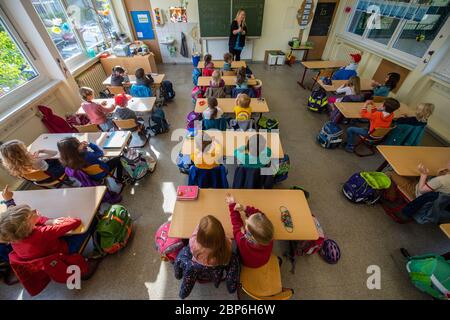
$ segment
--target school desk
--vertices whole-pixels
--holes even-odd
[[[269,112],[267,101],[265,99],[261,100],[257,98],[251,98],[250,106],[252,110],[252,112],[257,113],[264,113]],[[235,98],[217,98],[218,105],[224,113],[233,113],[236,105]],[[207,107],[207,99],[203,98],[200,98],[196,100],[195,112],[202,113]]]
[[[160,86],[165,77],[165,74],[152,74],[152,79],[153,77],[154,81],[153,85],[157,87]],[[131,86],[131,85],[136,83],[136,79],[135,75],[130,75],[128,76],[130,81],[129,84],[124,84],[124,86]],[[103,81],[103,85],[107,86],[111,86],[111,75],[110,75]]]
[[[67,188],[39,190],[14,191],[14,200],[16,205],[27,204],[33,209],[37,209],[40,214],[49,218],[53,219],[61,217],[65,217],[80,218],[82,222],[78,228],[68,233],[73,235],[85,233],[89,228],[98,209],[106,190],[106,186],[98,186],[94,187],[72,188]],[[2,212],[7,209],[5,204],[0,204]]]
[[[439,170],[447,168],[447,165],[450,160],[450,147],[434,147],[412,146],[387,146],[381,145],[376,147],[386,161],[376,170],[379,171],[383,170],[388,163],[393,168],[396,173],[402,176],[421,176],[416,167],[421,163],[424,164],[429,170],[429,176],[436,176]]]
[[[351,119],[360,119],[361,117],[360,113],[361,109],[364,105],[364,102],[337,102],[333,105],[335,105],[343,115],[345,117]],[[414,116],[415,112],[407,105],[401,102],[399,109],[394,112],[394,118],[400,118],[405,115],[410,116]],[[382,103],[374,103],[374,105],[378,107],[382,105]],[[370,111],[371,107],[369,106],[368,110]]]
[[[228,237],[233,238],[229,209],[225,201],[225,194],[231,193],[237,202],[247,207],[247,205],[256,207],[268,217],[274,226],[274,240],[316,240],[319,236],[303,191],[299,190],[265,189],[200,189],[197,200],[187,201],[176,201],[169,232],[169,237],[189,238],[192,234],[202,217],[210,214],[216,217],[222,224]],[[292,232],[288,232],[285,228],[281,220],[280,206],[286,207],[289,211],[292,218],[293,226]]]
[[[244,61],[232,61],[231,66],[232,69],[238,69],[242,67],[246,68],[246,62]],[[225,62],[220,60],[213,60],[214,68],[217,69],[223,69],[224,65]],[[198,65],[199,70],[200,69],[203,69],[205,64],[204,61],[200,61]]]
[[[58,151],[57,144],[60,140],[69,137],[75,137],[82,141],[91,142],[97,145],[104,150],[104,157],[116,157],[121,155],[124,149],[129,142],[131,138],[131,131],[116,131],[114,132],[122,135],[119,142],[121,144],[120,147],[103,149],[106,140],[111,133],[111,132],[80,133],[47,134],[43,134],[38,137],[27,149],[32,153],[42,149],[53,150]],[[59,152],[55,158],[60,158]]]
[[[304,80],[308,69],[316,70],[329,69],[338,69],[347,65],[348,63],[344,61],[335,61],[329,60],[331,61],[303,61],[301,62],[304,68],[304,71],[301,80],[296,82],[303,88],[306,89],[305,85],[304,84]]]
[[[447,224],[440,224],[440,227],[442,231],[446,234],[449,239],[450,237],[450,223],[445,223]]]
[[[156,97],[151,97],[143,98],[133,97],[132,99],[128,101],[128,106],[126,107],[134,111],[139,114],[143,114],[150,113],[152,110],[154,106],[156,101]],[[109,107],[114,104],[114,99],[93,99],[93,102],[100,104],[104,101],[108,102],[107,103],[107,107]],[[80,107],[77,112],[79,114],[85,114],[84,108]]]
[[[207,134],[213,139],[216,139],[224,148],[223,154],[227,157],[234,157],[234,150],[239,147],[246,145],[249,137],[259,133],[255,131],[247,131],[246,132],[240,131],[232,131],[206,130]],[[284,155],[279,135],[278,133],[259,132],[267,140],[267,146],[272,150],[271,159],[282,159]],[[195,150],[195,138],[185,138],[181,150],[182,154],[189,155]],[[201,134],[201,130],[196,134]]]
[[[212,80],[212,77],[208,77],[202,76],[198,78],[198,86],[207,87],[211,86],[210,85],[210,81]],[[236,84],[236,76],[221,76],[224,81],[226,86],[235,86]],[[252,78],[246,80],[248,80],[248,86],[253,86],[257,84],[257,83],[256,79]]]
[[[349,80],[332,80],[332,85],[324,85],[322,80],[318,79],[317,82],[325,91],[330,92],[336,92],[341,86],[346,84]],[[372,84],[372,80],[370,79],[362,78],[364,79],[360,79],[361,85],[361,91],[369,91],[373,89]]]

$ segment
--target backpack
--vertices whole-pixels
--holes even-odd
[[[171,223],[170,220],[159,227],[155,235],[155,244],[156,250],[160,253],[161,260],[173,262],[176,258],[178,253],[184,246],[182,239],[169,237],[168,235]]]
[[[432,255],[427,255],[410,257],[406,265],[407,270],[410,278],[415,287],[416,287],[421,291],[428,294],[437,299],[442,300],[450,300],[450,260],[445,260],[442,256],[430,254]]]
[[[294,256],[305,256],[314,254],[320,251],[322,247],[325,240],[325,237],[323,229],[317,218],[313,215],[312,215],[315,225],[319,234],[319,238],[316,240],[300,240],[290,241],[293,251]]]
[[[261,116],[258,121],[257,124],[259,129],[265,129],[269,132],[273,129],[278,129],[279,123],[280,122],[276,119],[270,119],[263,116]]]
[[[153,95],[152,91],[149,87],[145,85],[141,85],[133,84],[130,89],[130,95],[134,97],[152,97]]]
[[[102,255],[111,254],[115,253],[127,245],[127,243],[132,232],[132,221],[129,212],[121,205],[113,205],[105,215],[100,220],[96,228],[94,239],[95,246],[98,252]]]
[[[317,138],[318,143],[323,147],[329,149],[338,147],[342,141],[343,130],[342,130],[340,126],[335,123],[331,121],[327,121],[324,125],[318,135]]]
[[[194,104],[195,104],[198,98],[204,98],[204,93],[201,87],[196,86],[192,89],[191,94],[192,100]]]
[[[171,101],[175,96],[175,92],[173,88],[172,82],[171,82],[167,80],[163,80],[160,87],[160,96],[163,97],[166,102],[169,101]]]
[[[121,164],[124,170],[125,176],[125,182],[133,183],[143,178],[150,171],[150,167],[147,161],[140,152],[135,149],[130,149],[127,153],[120,158]]]
[[[308,100],[307,106],[310,111],[318,112],[320,113],[326,109],[328,104],[328,100],[326,91],[322,88],[318,88],[312,92]]]
[[[201,75],[202,74],[200,69],[198,68],[194,68],[192,72],[192,80],[194,85],[197,86],[198,82],[198,79]]]
[[[184,155],[180,152],[178,155],[177,160],[177,165],[179,169],[180,172],[184,174],[189,174],[189,171],[190,169],[193,165],[190,155]]]
[[[288,178],[288,174],[290,167],[290,160],[288,155],[286,153],[283,158],[283,159],[280,160],[278,169],[274,176],[274,183],[279,183],[287,179]]]
[[[165,115],[164,111],[160,108],[155,108],[157,109],[154,109],[150,118],[149,125],[150,130],[151,130],[155,135],[165,133],[169,131],[169,125],[166,119],[165,120]]]
[[[372,204],[376,203],[379,199],[381,195],[380,190],[389,188],[391,182],[390,178],[381,172],[362,172],[353,174],[349,179],[343,186],[342,190],[346,198],[352,202],[357,203],[363,203]]]
[[[195,121],[201,121],[202,119],[202,113],[197,113],[194,111],[192,111],[187,115],[186,120],[187,124],[186,129],[189,130],[193,130],[195,127]]]
[[[90,123],[90,121],[87,115],[85,114],[74,114],[66,116],[66,120],[69,125],[74,126],[85,125]]]

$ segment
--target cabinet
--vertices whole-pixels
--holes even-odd
[[[138,55],[131,57],[119,57],[112,55],[108,57],[100,59],[102,65],[105,72],[108,76],[112,74],[112,68],[119,65],[125,68],[128,72],[131,75],[135,73],[136,69],[143,68],[146,73],[158,73],[157,67],[155,62],[155,58],[153,53],[144,56]]]

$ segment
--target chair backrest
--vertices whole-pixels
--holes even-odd
[[[208,130],[215,129],[223,131],[227,130],[227,120],[224,118],[219,118],[217,119],[203,119],[202,122],[202,129],[204,130]]]
[[[395,127],[391,127],[387,128],[375,128],[369,135],[371,139],[376,140],[380,140],[387,136]]]
[[[113,122],[117,129],[122,130],[130,130],[134,129],[138,126],[135,120],[136,119],[128,119],[124,120],[114,119]]]
[[[250,98],[256,98],[254,90],[251,88],[245,88],[247,89],[239,88],[233,88],[231,94],[232,98],[236,98],[239,94],[243,93],[247,94]]]
[[[100,128],[95,124],[86,124],[88,125],[84,125],[78,126],[74,125],[74,127],[78,132],[82,133],[97,132],[101,132]]]
[[[125,93],[125,90],[123,86],[107,86],[107,88],[110,92],[110,93],[115,95]]]
[[[60,177],[53,177],[48,173],[46,171],[36,170],[34,171],[23,175],[22,178],[31,182],[35,184],[36,185],[44,187],[56,187],[62,183],[62,182],[65,178],[65,174],[64,174]],[[53,180],[49,179],[53,178]]]
[[[211,97],[218,98],[225,98],[226,96],[226,94],[223,87],[208,87],[205,93],[205,97],[207,98]]]
[[[245,120],[241,120],[231,119],[230,122],[230,127],[235,130],[238,131],[254,131],[255,127],[255,120],[253,119]]]
[[[139,97],[143,98],[147,97],[151,97],[153,96],[153,92],[152,91],[149,87],[145,85],[141,85],[133,84],[130,89],[130,94],[134,97]]]
[[[231,71],[227,71],[223,70],[222,72],[222,76],[236,76],[236,71],[232,70]]]
[[[334,70],[328,69],[321,69],[316,78],[314,79],[320,79],[322,77],[326,77],[331,78],[333,74]]]
[[[373,96],[372,98],[373,102],[380,103],[380,102],[384,102],[387,98],[388,97],[380,96]]]

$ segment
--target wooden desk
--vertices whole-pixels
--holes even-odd
[[[307,89],[304,85],[304,81],[306,73],[308,69],[318,70],[327,69],[338,69],[347,65],[348,64],[347,62],[338,60],[339,61],[335,61],[329,60],[331,61],[303,61],[301,62],[304,68],[304,71],[301,79],[302,80],[297,82],[302,88]]]
[[[169,237],[189,238],[198,224],[201,218],[209,214],[213,215],[220,220],[228,237],[233,238],[231,221],[228,206],[225,202],[225,195],[230,192],[239,204],[257,207],[270,219],[274,226],[274,240],[316,240],[319,236],[303,191],[299,190],[274,190],[229,189],[200,189],[198,200],[190,201],[176,201],[169,233]],[[281,221],[280,206],[285,206],[289,211],[291,215],[294,228],[292,233],[287,232]]]
[[[91,142],[97,145],[102,148],[104,144],[106,139],[110,133],[104,132],[97,132],[93,133],[75,133],[53,134],[43,134],[38,137],[28,148],[29,151],[33,153],[41,149],[55,150],[56,151],[58,150],[57,143],[61,140],[68,137],[75,137],[81,141]],[[131,131],[115,131],[124,133],[125,137],[123,140],[123,144],[120,148],[108,149],[104,149],[104,157],[116,157],[121,155],[125,147],[131,139]],[[60,158],[59,152],[54,158]]]
[[[450,147],[443,147],[401,146],[382,146],[377,146],[378,150],[386,160],[386,164],[389,163],[397,174],[404,176],[421,176],[417,170],[417,166],[422,162],[430,171],[429,176],[436,176],[439,169],[447,168],[448,161],[450,161]],[[385,166],[381,165],[378,171],[382,170]]]
[[[309,50],[311,50],[314,48],[302,45],[297,48],[290,46],[290,53],[288,54],[292,55],[292,52],[295,51],[304,51],[304,53],[302,59],[299,61],[307,61],[307,57],[309,53]]]
[[[202,76],[198,78],[198,86],[209,87],[212,77],[206,77]],[[222,78],[224,81],[226,86],[235,86],[236,84],[236,76],[222,76]],[[257,84],[256,79],[252,78],[251,79],[247,79],[248,81],[248,86],[253,86]]]
[[[320,80],[317,80],[317,83],[328,92],[336,92],[338,88],[339,88],[343,85],[344,85],[349,81],[347,80],[332,80],[332,85],[324,85],[322,80],[318,79]],[[367,79],[363,78],[365,79],[360,79],[361,81],[361,91],[369,91],[373,89],[372,85],[372,81],[371,79]]]
[[[156,86],[160,86],[165,77],[165,74],[152,74],[154,81],[153,85]],[[124,86],[130,86],[136,83],[136,79],[135,75],[129,75],[130,84],[124,84]],[[103,85],[107,86],[111,86],[111,75],[110,75],[103,81]]]
[[[227,131],[208,130],[207,133],[210,137],[215,139],[223,146],[224,150],[223,155],[229,157],[234,157],[234,150],[239,147],[245,146],[249,138],[253,135],[258,134],[257,132]],[[272,150],[271,159],[282,159],[284,155],[279,135],[278,133],[259,132],[267,141],[267,146]],[[191,138],[185,138],[181,150],[182,154],[189,155],[195,151],[195,139]],[[201,134],[200,130],[197,134]]]
[[[145,73],[157,73],[158,71],[153,52],[148,54],[143,56],[139,55],[135,55],[131,57],[118,57],[114,55],[109,56],[105,58],[101,58],[100,61],[106,74],[111,75],[113,67],[120,65],[131,74],[135,73],[136,69],[140,68],[144,69]]]
[[[156,101],[156,97],[152,97],[144,98],[133,97],[132,99],[128,101],[128,106],[126,107],[138,113],[150,113],[152,110],[154,106]],[[93,101],[100,104],[104,101],[106,101],[108,105],[108,107],[113,105],[114,103],[114,99],[94,99]],[[85,114],[84,108],[80,107],[77,112],[79,114]]]
[[[232,69],[238,69],[242,67],[246,68],[246,62],[244,61],[232,61],[231,66]],[[222,60],[213,60],[214,68],[217,69],[223,69],[224,65],[225,62]],[[203,69],[205,64],[204,61],[200,61],[198,65],[199,70],[200,69]]]
[[[361,108],[364,106],[364,102],[336,102],[335,105],[343,115],[345,117],[351,119],[361,119],[360,112]],[[394,113],[394,118],[399,118],[406,114],[408,116],[414,116],[415,112],[407,105],[401,102],[399,110],[398,108]],[[378,107],[382,105],[382,103],[373,103]],[[368,110],[370,111],[370,107]]]
[[[234,113],[234,108],[236,104],[235,102],[236,98],[217,98],[218,106],[222,109],[224,113]],[[253,112],[258,113],[264,113],[269,112],[267,101],[265,99],[260,101],[258,98],[251,98],[250,106]],[[200,98],[196,100],[195,112],[202,113],[207,107],[207,99],[203,98]],[[202,101],[205,103],[201,106]]]
[[[445,223],[447,224],[440,224],[440,227],[442,231],[446,234],[449,239],[450,237],[450,223]]]
[[[77,228],[68,234],[83,234],[88,230],[97,211],[106,190],[106,186],[97,186],[95,187],[74,188],[60,189],[37,190],[23,191],[14,191],[14,198],[16,205],[27,204],[33,209],[37,209],[41,215],[53,219],[61,217],[66,217],[81,218],[82,224]],[[2,204],[0,206],[2,212],[6,210],[6,205]]]

